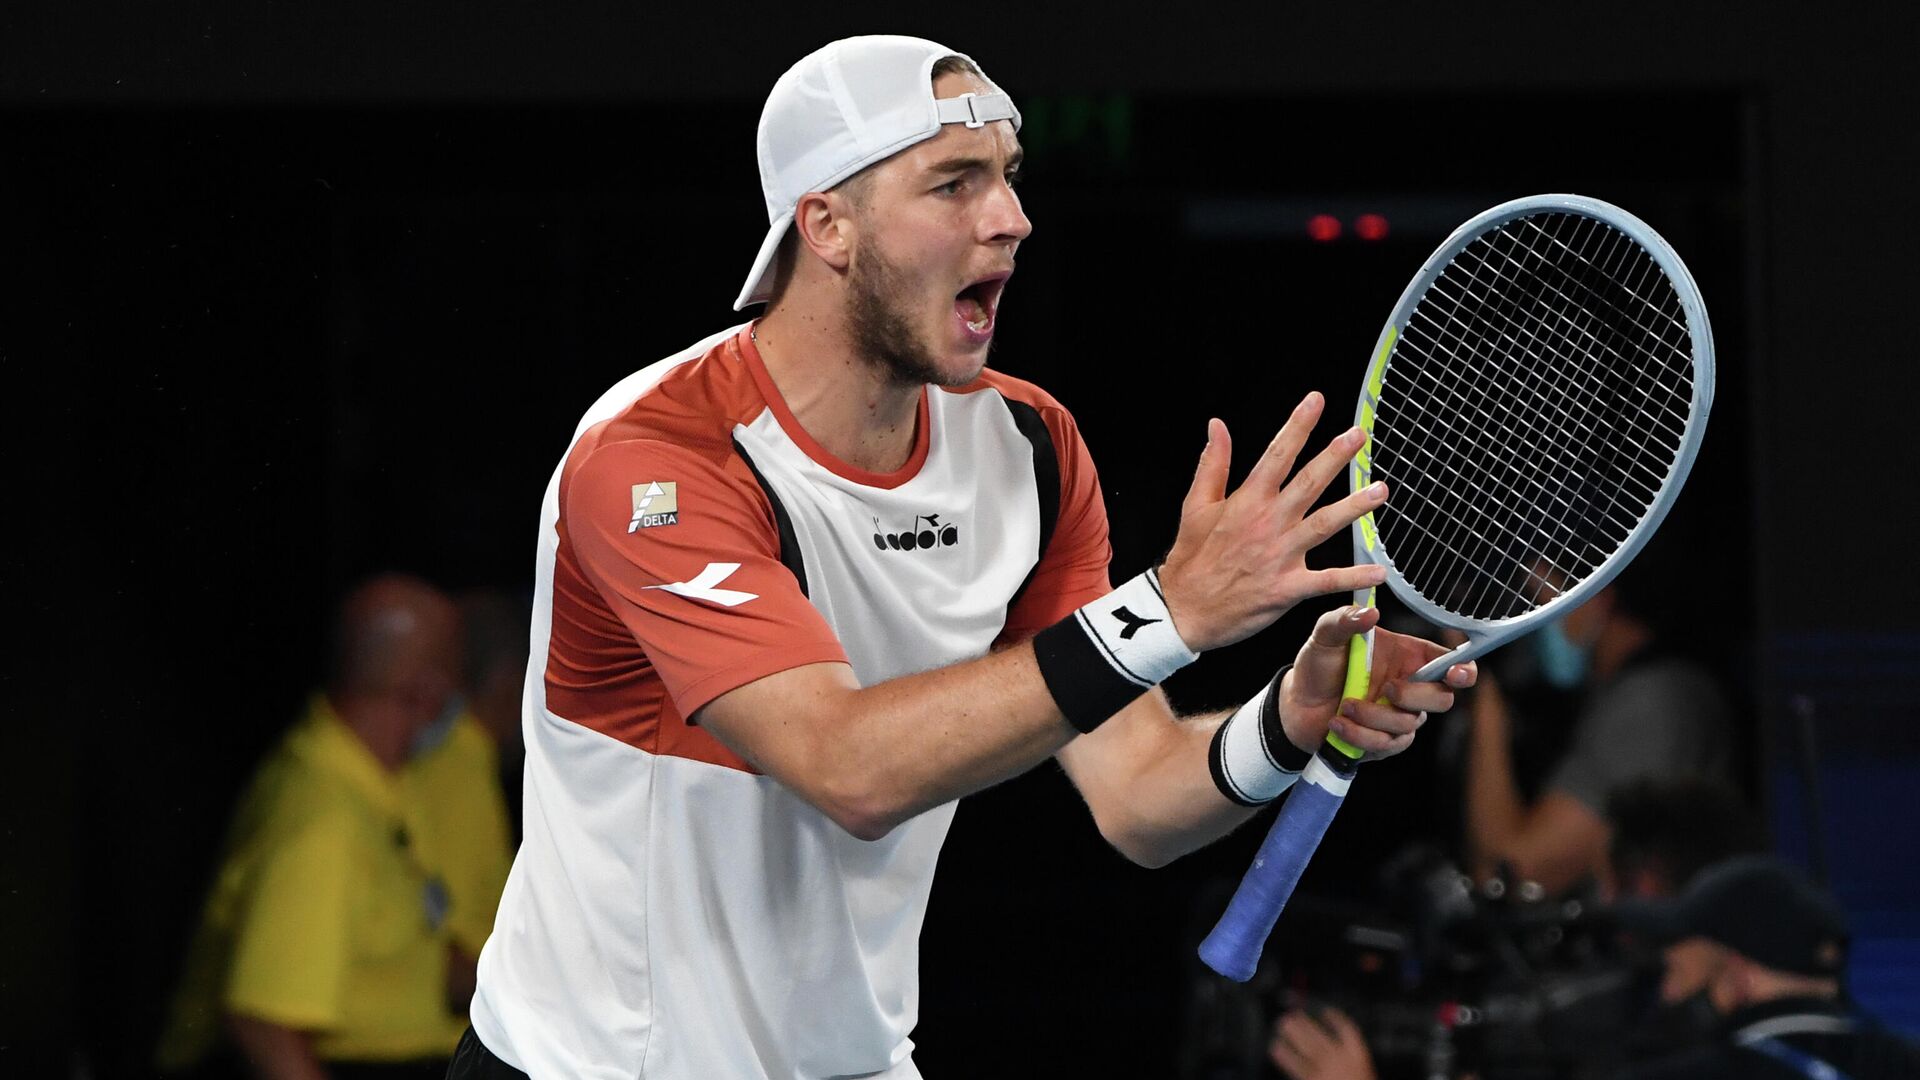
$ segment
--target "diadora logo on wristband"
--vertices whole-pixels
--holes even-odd
[[[1111,612],[1114,617],[1120,620],[1124,628],[1119,635],[1124,640],[1131,640],[1139,630],[1148,625],[1165,621],[1159,618],[1143,618],[1134,614],[1128,607],[1122,606]]]
[[[956,546],[959,542],[960,534],[956,525],[942,522],[938,514],[916,516],[910,528],[895,532],[882,524],[878,518],[873,518],[874,528],[873,542],[881,550],[913,550]]]

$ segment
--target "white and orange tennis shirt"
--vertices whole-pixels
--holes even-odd
[[[876,475],[837,461],[804,432],[781,399],[743,326],[637,372],[611,389],[587,415],[544,497],[525,719],[525,833],[483,958],[471,1022],[490,1051],[534,1076],[662,1080],[918,1076],[910,1057],[918,1004],[917,945],[937,856],[955,810],[950,803],[908,821],[877,842],[860,841],[687,719],[726,691],[800,664],[848,662],[862,686],[982,656],[998,642],[1023,639],[1109,591],[1107,521],[1092,463],[1068,412],[1033,385],[990,371],[966,387],[923,391],[912,455],[900,471]]]

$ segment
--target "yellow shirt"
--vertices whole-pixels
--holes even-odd
[[[504,796],[500,787],[498,749],[491,737],[470,714],[462,714],[442,745],[409,763],[403,777],[413,804],[421,810],[417,825],[422,849],[434,852],[452,900],[449,921],[454,942],[470,957],[477,957],[492,929],[499,898],[512,864],[511,831]]]
[[[239,807],[159,1054],[162,1067],[186,1066],[201,1057],[220,1031],[221,1013],[232,1011],[312,1033],[315,1053],[324,1060],[391,1061],[451,1055],[466,1022],[446,1005],[449,946],[455,943],[474,955],[486,937],[511,856],[491,745],[473,721],[464,717],[447,741],[397,774],[388,773],[319,696],[258,772]]]

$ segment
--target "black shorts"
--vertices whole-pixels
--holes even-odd
[[[529,1080],[527,1074],[505,1063],[486,1048],[470,1026],[461,1039],[446,1075],[448,1080]]]

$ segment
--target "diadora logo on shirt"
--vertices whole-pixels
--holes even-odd
[[[872,540],[880,550],[912,550],[956,546],[960,537],[958,526],[940,521],[940,514],[916,516],[909,528],[897,531],[883,525],[877,517],[873,519],[875,531]]]
[[[690,581],[644,586],[643,590],[660,590],[689,598],[703,600],[727,607],[733,607],[758,598],[758,594],[742,591],[718,588],[718,586],[741,568],[739,563],[709,563],[702,572]]]
[[[627,528],[629,535],[640,529],[678,524],[677,491],[677,482],[650,482],[632,486],[633,513]]]

